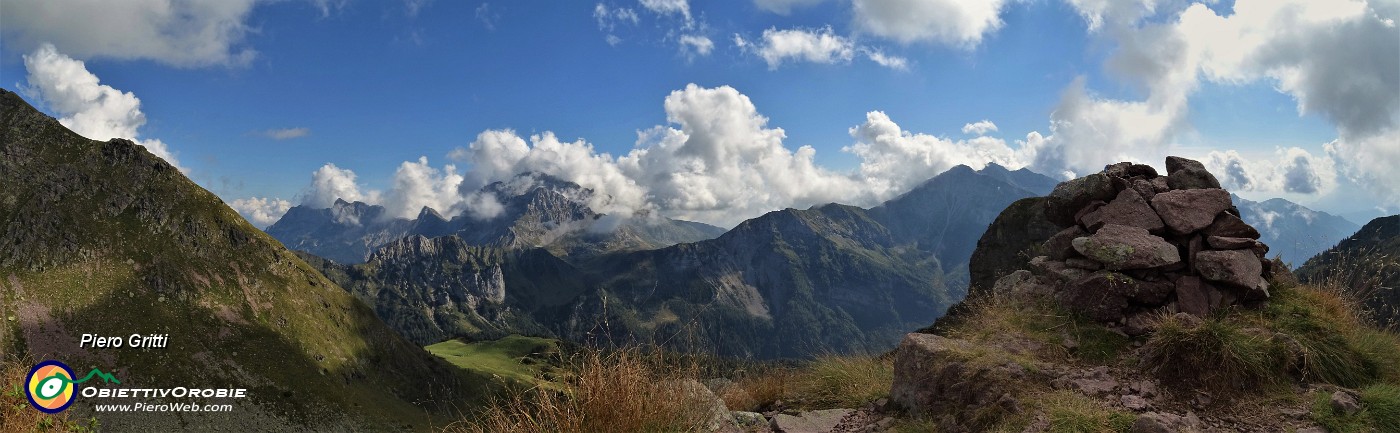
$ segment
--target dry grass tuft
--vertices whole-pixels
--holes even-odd
[[[706,397],[687,388],[684,382],[695,379],[697,370],[694,365],[675,365],[667,362],[659,351],[649,352],[637,348],[608,352],[589,350],[573,357],[573,376],[566,379],[567,386],[564,392],[535,388],[495,402],[481,413],[476,422],[465,422],[447,427],[448,431],[469,432],[545,432],[569,433],[682,432],[702,430],[711,417],[713,407]]]
[[[893,358],[883,358],[855,355],[842,356],[826,355],[818,358],[797,374],[794,382],[796,391],[808,405],[817,408],[859,407],[889,395],[893,377]]]
[[[1399,324],[1395,322],[1400,317],[1400,287],[1392,287],[1400,277],[1400,257],[1381,248],[1363,248],[1359,250],[1343,252],[1325,251],[1299,270],[1313,286],[1326,289],[1336,293],[1348,304],[1347,308],[1358,313],[1363,320],[1374,322],[1377,327],[1395,329]]]
[[[746,374],[736,380],[733,385],[723,390],[720,396],[731,410],[752,411],[761,411],[771,408],[775,402],[791,397],[797,379],[796,374],[791,368],[783,367],[759,367],[750,370],[754,373]]]

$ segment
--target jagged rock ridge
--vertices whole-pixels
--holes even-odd
[[[326,210],[300,205],[292,208],[277,222],[267,228],[267,232],[291,248],[347,264],[362,263],[378,248],[396,240],[412,236],[437,237],[455,234],[470,244],[512,249],[547,248],[562,257],[584,258],[605,252],[660,248],[678,243],[700,241],[718,236],[724,230],[706,224],[663,218],[644,213],[625,218],[597,213],[588,205],[595,193],[574,183],[539,173],[522,173],[509,180],[490,183],[473,194],[474,200],[485,200],[499,206],[495,215],[478,215],[468,211],[447,220],[436,210],[424,207],[415,219],[392,217],[382,206],[339,200]]]

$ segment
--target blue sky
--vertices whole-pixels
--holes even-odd
[[[1166,153],[1201,158],[1233,189],[1250,198],[1281,197],[1357,219],[1400,210],[1400,178],[1385,163],[1400,162],[1400,57],[1396,2],[1351,0],[1218,2],[1057,0],[967,2],[951,0],[559,1],[328,1],[132,2],[85,9],[55,1],[8,1],[0,18],[0,85],[17,90],[48,112],[76,123],[103,115],[118,119],[87,126],[84,135],[124,134],[162,147],[191,176],[262,226],[291,204],[323,205],[335,195],[379,202],[411,216],[423,205],[476,214],[470,195],[476,186],[527,169],[569,177],[615,198],[599,206],[619,213],[654,208],[667,215],[727,225],[769,210],[833,201],[873,205],[957,163],[979,166],[991,161],[1057,176],[1086,173],[1125,157],[1160,165]],[[139,97],[139,105],[72,96],[84,69],[112,91]],[[1268,30],[1277,22],[1302,22],[1289,35]],[[963,127],[984,119],[996,125],[995,131]],[[135,30],[108,28],[119,17]],[[549,131],[557,140],[529,138]],[[1354,114],[1356,106],[1379,115]]]

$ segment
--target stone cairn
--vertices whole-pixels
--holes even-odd
[[[1047,239],[1039,256],[1030,261],[1032,271],[1019,271],[998,279],[995,292],[1026,292],[1053,297],[1068,310],[1099,321],[1122,325],[1125,332],[1138,336],[1149,331],[1152,315],[1186,313],[1204,318],[1214,310],[1234,305],[1257,306],[1269,298],[1268,274],[1272,264],[1264,257],[1270,248],[1257,240],[1260,232],[1241,220],[1229,194],[1199,161],[1176,157],[1166,157],[1167,176],[1160,176],[1152,166],[1124,162],[1107,166],[1102,172],[1058,184],[1045,202],[1045,218],[1064,229]]]

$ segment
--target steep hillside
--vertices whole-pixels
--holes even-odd
[[[496,215],[477,215],[467,212],[448,220],[435,210],[424,207],[413,220],[389,216],[382,206],[338,201],[329,209],[316,209],[304,205],[293,207],[277,222],[267,228],[267,233],[280,240],[290,248],[347,264],[362,263],[379,247],[402,238],[418,235],[430,238],[455,234],[470,245],[515,249],[546,248],[562,257],[585,258],[608,252],[649,249],[714,238],[724,230],[705,224],[656,217],[644,214],[624,219],[596,213],[588,204],[595,193],[574,183],[537,173],[523,173],[507,181],[490,183],[472,194],[475,200],[496,204]]]
[[[1308,284],[1339,287],[1364,300],[1366,305],[1375,315],[1375,319],[1383,325],[1393,325],[1400,322],[1400,214],[1372,220],[1351,236],[1344,239],[1335,246],[1308,260],[1297,272],[1300,279]]]
[[[192,183],[175,168],[128,140],[101,142],[85,139],[34,109],[13,92],[0,90],[0,275],[0,345],[0,351],[33,360],[58,359],[78,370],[103,369],[129,388],[196,387],[249,389],[247,399],[209,399],[205,402],[234,404],[232,413],[153,412],[94,412],[95,403],[189,403],[175,398],[78,399],[68,413],[98,419],[104,430],[165,431],[179,429],[285,430],[307,428],[322,430],[427,426],[431,414],[481,395],[480,384],[399,337],[362,303],[251,225],[209,192]],[[169,334],[168,347],[151,349],[79,347],[82,334],[124,337],[133,334]]]

